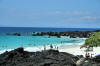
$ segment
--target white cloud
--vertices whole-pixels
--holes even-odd
[[[91,22],[100,21],[100,16],[81,16],[77,17],[73,16],[75,17],[69,17],[65,19],[62,20],[62,22],[89,22],[90,21]]]
[[[100,20],[100,16],[84,16],[83,19],[92,20]]]
[[[92,14],[92,12],[84,11],[54,11],[56,12],[52,12],[54,13],[62,15],[87,15]]]

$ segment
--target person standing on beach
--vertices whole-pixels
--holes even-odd
[[[46,50],[46,45],[44,43],[44,50]]]
[[[50,49],[53,49],[52,43],[50,46]]]
[[[55,49],[56,51],[56,47],[55,45]]]
[[[92,57],[93,53],[92,55],[91,53],[91,59]]]
[[[57,45],[57,49],[58,51],[58,47]]]
[[[55,46],[55,50],[58,50],[58,46]]]
[[[88,53],[85,54],[85,55],[87,59],[90,58],[90,54]]]
[[[88,52],[90,47],[89,46],[88,44],[86,47],[86,52]]]

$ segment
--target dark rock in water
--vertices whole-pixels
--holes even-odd
[[[17,36],[21,36],[21,34],[19,33],[15,33],[12,35]]]
[[[9,35],[20,36],[22,35],[19,33],[12,33],[14,34],[10,33],[7,33],[5,34],[11,36]]]
[[[14,51],[6,52],[0,55],[0,66],[76,66],[75,62],[77,61],[77,60],[74,55],[68,54],[69,53],[60,52],[56,50],[48,50],[40,52],[27,52],[22,49],[24,48],[20,48],[13,50]]]
[[[55,36],[59,38],[62,36],[68,36],[72,38],[78,38],[76,37],[82,38],[86,38],[90,37],[93,33],[98,32],[100,31],[100,30],[95,30],[97,31],[73,31],[61,32],[38,32],[31,35],[34,36],[42,36],[46,35],[51,36]]]

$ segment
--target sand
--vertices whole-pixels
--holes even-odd
[[[61,52],[65,52],[75,55],[83,55],[85,58],[86,51],[85,53],[86,48],[84,48],[80,49],[81,45],[61,45],[63,46],[59,46],[59,51]],[[90,55],[92,54],[93,57],[97,55],[100,55],[100,47],[93,47],[93,51],[91,51],[87,52],[91,54]]]

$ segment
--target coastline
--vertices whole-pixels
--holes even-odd
[[[8,65],[10,66],[14,66],[10,64],[15,64],[16,61],[16,66],[22,65],[21,66],[25,65],[26,66],[30,65],[34,66],[35,63],[35,66],[43,66],[47,64],[48,63],[49,65],[56,64],[56,66],[59,66],[60,63],[60,66],[64,66],[66,64],[67,65],[68,63],[68,66],[70,65],[73,66],[78,66],[76,65],[80,66],[82,64],[83,64],[82,66],[85,66],[85,64],[91,64],[91,66],[94,64],[92,63],[96,64],[96,66],[100,65],[99,64],[98,62],[97,64],[99,57],[96,57],[96,59],[93,55],[93,59],[86,59],[84,56],[85,52],[81,52],[84,50],[80,50],[80,46],[82,45],[62,45],[64,46],[59,46],[59,49],[57,50],[49,49],[48,51],[48,49],[43,51],[35,52],[31,51],[32,49],[33,51],[33,48],[29,49],[28,48],[26,49],[25,47],[25,49],[21,47],[10,51],[11,52],[6,52],[2,54],[0,54],[0,57],[2,61],[0,61],[1,62],[0,64],[3,66],[4,66],[4,63],[3,63],[5,60],[5,64],[8,66]],[[95,47],[95,51],[99,51],[100,47],[96,48]],[[27,51],[27,50],[31,50],[29,51],[31,52]],[[83,59],[83,61],[79,61],[81,60]],[[9,63],[7,62],[10,61]],[[95,59],[95,63],[94,61]],[[63,64],[64,62],[65,64]],[[6,60],[7,59],[9,60]],[[20,62],[21,61],[23,62]],[[26,65],[27,64],[29,65]]]
[[[85,53],[86,48],[81,48],[80,50],[80,48],[83,44],[82,43],[80,44],[76,45],[78,44],[68,45],[65,44],[57,46],[60,48],[58,48],[59,52],[65,52],[76,56],[79,55],[83,55],[85,58],[86,51]],[[28,47],[24,48],[25,51],[32,52],[43,51],[44,50],[43,46],[41,47]],[[99,50],[100,48],[100,47],[93,47],[94,50],[87,53],[93,54],[92,55],[94,58],[95,56],[100,54]],[[7,50],[1,50],[0,53],[1,54],[5,52]],[[49,50],[51,48],[48,46],[47,45],[46,50]],[[13,50],[15,49],[7,49],[8,52]],[[54,48],[56,51],[55,47]]]
[[[59,47],[59,51],[62,51],[63,52],[62,50],[65,49],[66,50],[66,48],[69,48],[70,49],[70,48],[74,48],[74,45],[77,45],[77,46],[82,45],[84,43],[84,41],[79,43],[57,43],[57,44],[52,44],[53,45],[53,49],[57,49],[55,47]],[[24,47],[24,50],[29,52],[37,52],[37,51],[41,51],[44,50],[44,46],[43,45],[40,45],[40,46],[35,46],[33,45],[33,46],[27,46],[27,47]],[[16,49],[16,48],[8,48],[8,49],[5,48],[6,49],[0,50],[0,54],[4,53],[5,51],[10,51]],[[46,50],[50,49],[50,44],[46,45]],[[85,40],[86,38],[80,38],[80,39],[84,39]],[[62,48],[66,46],[66,48]],[[69,48],[69,46],[72,46]],[[64,51],[65,53],[66,51]],[[19,46],[20,47],[20,46]],[[18,48],[18,47],[17,47]]]
[[[85,53],[86,48],[83,48],[81,49],[79,48],[83,45],[85,41],[84,41],[80,43],[66,43],[58,44],[60,43],[56,44],[53,44],[53,48],[56,49],[54,48],[58,46],[58,50],[61,52],[65,52],[75,55],[83,55],[85,58],[86,51]],[[44,50],[43,44],[42,46],[37,46],[39,47],[34,46],[28,47],[24,47],[24,50],[29,52],[33,52],[40,51]],[[88,52],[91,54],[93,54],[93,57],[96,55],[100,54],[99,51],[100,47],[94,47],[94,51],[92,52]],[[6,50],[5,48],[4,50],[0,50],[0,54],[4,53]],[[50,49],[50,45],[46,45],[46,50]],[[15,49],[7,49],[7,51],[10,51]],[[88,38],[80,38],[84,40]],[[63,37],[63,36],[62,35],[62,37]]]

